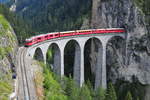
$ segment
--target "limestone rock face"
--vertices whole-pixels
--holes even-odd
[[[126,54],[123,54],[121,48],[117,48],[117,44],[121,46],[122,45],[126,46],[125,45],[122,41],[122,44],[117,42],[113,41],[108,44],[110,44],[107,48],[107,66],[109,70],[108,79],[115,81],[115,80],[119,78],[123,78],[129,81],[132,81],[132,77],[135,76],[137,77],[139,81],[143,84],[150,84],[150,39],[147,34],[148,34],[148,30],[147,30],[145,22],[144,15],[140,9],[133,3],[133,0],[93,0],[92,14],[91,25],[92,28],[126,28],[127,40],[123,40],[127,42],[127,49]],[[126,63],[122,62],[124,58],[125,60],[126,58]]]
[[[11,82],[12,69],[14,72],[17,59],[16,61],[17,47],[17,39],[15,35],[13,30],[10,25],[4,17],[4,16],[0,14],[0,78],[2,82],[7,82],[5,83],[9,82],[7,83]]]
[[[135,8],[135,4],[132,2],[133,0],[100,0],[93,0],[92,15],[92,19],[91,26],[95,28],[107,28],[123,27],[127,28],[128,33],[131,33],[128,35],[135,36],[141,36],[145,34],[146,32],[144,20],[144,18],[140,10],[136,7]]]

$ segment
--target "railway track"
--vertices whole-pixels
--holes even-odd
[[[19,65],[18,72],[19,76],[18,74],[19,80],[19,84],[18,95],[17,99],[20,100],[31,100],[31,97],[29,84],[28,79],[26,65],[25,67],[26,63],[25,61],[26,53],[26,48],[20,48],[19,53],[18,57],[19,55],[19,63],[18,61]]]

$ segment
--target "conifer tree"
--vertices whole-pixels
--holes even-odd
[[[66,82],[67,80],[66,85],[65,91],[67,95],[67,96],[71,96],[74,86],[74,82],[72,78],[71,77],[71,76],[68,78],[67,78]]]
[[[140,100],[138,96],[137,99],[138,100]]]
[[[65,89],[66,95],[67,95],[69,100],[79,100],[80,88],[78,87],[77,86],[71,76],[70,77],[65,79],[66,83],[65,81],[66,85]]]
[[[91,80],[87,80],[86,85],[90,91],[91,96],[95,96],[96,91],[94,89],[90,81]]]
[[[132,97],[131,92],[129,90],[126,96],[125,100],[133,100]]]
[[[69,100],[81,100],[79,99],[80,93],[80,88],[75,86],[72,87],[71,95],[69,96]]]
[[[106,100],[117,100],[116,92],[115,91],[114,87],[112,83],[109,83],[108,86],[106,97]]]
[[[96,92],[95,100],[105,100],[105,98],[106,94],[104,89],[100,87],[99,87]]]
[[[85,84],[80,90],[80,98],[77,100],[92,100],[91,94],[89,89]]]

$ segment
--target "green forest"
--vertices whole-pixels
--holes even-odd
[[[0,5],[0,12],[7,20],[11,25],[14,30],[15,33],[17,37],[19,44],[22,44],[26,38],[31,36],[34,35],[36,34],[32,33],[32,30],[29,24],[26,23],[21,17],[14,13],[10,11],[9,10],[5,5],[1,4]]]
[[[144,92],[144,91],[140,89],[143,89],[143,86],[135,80],[135,82],[131,83],[123,81],[118,81],[116,84],[108,83],[107,88],[106,90],[100,87],[98,89],[94,89],[89,81],[86,83],[80,88],[79,87],[74,80],[70,77],[65,77],[62,79],[61,79],[55,74],[49,69],[51,69],[49,65],[46,65],[41,62],[40,63],[41,67],[42,65],[43,70],[44,82],[43,80],[44,88],[44,99],[47,100],[143,100]],[[139,91],[140,90],[142,91]]]
[[[18,5],[16,13],[9,11],[8,6],[9,8],[12,1],[5,6],[6,5],[1,4],[0,7],[0,13],[2,13],[10,23],[14,30],[17,36],[18,40],[20,44],[24,43],[24,40],[28,37],[30,37],[34,35],[42,34],[47,32],[62,31],[71,30],[80,29],[81,26],[84,18],[88,18],[90,17],[91,7],[91,0],[70,0],[69,2],[66,0],[49,0],[42,3],[44,1],[40,0],[38,2],[25,0],[21,0],[16,4]],[[23,12],[20,10],[27,5],[30,7],[28,9]]]
[[[112,83],[110,80],[107,84],[107,89],[104,89],[100,87],[95,89],[92,84],[90,80],[86,81],[81,88],[77,84],[72,78],[71,72],[69,76],[64,76],[62,79],[52,71],[50,63],[47,63],[46,65],[41,62],[40,63],[41,67],[42,65],[43,71],[43,75],[44,79],[43,81],[44,95],[44,99],[47,100],[143,100],[143,99],[145,95],[145,91],[146,85],[142,85],[133,75],[133,82],[124,81],[124,79],[117,80],[117,82],[116,83]],[[53,50],[49,50],[47,54],[47,62],[53,62],[52,60],[54,52]]]
[[[90,17],[91,7],[92,1],[90,0],[69,0],[69,3],[68,0],[48,0],[43,3],[42,0],[37,1],[39,2],[29,2],[31,3],[28,9],[23,12],[19,10],[22,8],[19,6],[17,11],[18,15],[22,16],[22,17],[30,23],[32,27],[37,33],[44,32],[62,31],[67,30],[71,30],[80,29],[82,23],[84,18],[86,17]],[[22,3],[21,4],[24,2],[23,0],[18,3]],[[27,0],[24,4],[28,3],[28,1]]]

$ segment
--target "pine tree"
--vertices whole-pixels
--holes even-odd
[[[80,88],[75,86],[73,86],[72,89],[71,95],[69,96],[69,100],[81,100],[79,99],[80,95]]]
[[[64,83],[66,84],[65,89],[66,95],[67,95],[69,100],[79,100],[80,88],[78,87],[77,86],[71,76],[70,77],[65,79],[66,82]]]
[[[140,100],[138,96],[137,99],[138,100]]]
[[[95,100],[105,100],[106,93],[104,89],[99,87],[96,92],[96,95]]]
[[[106,100],[117,100],[116,92],[115,91],[114,87],[112,83],[109,83],[108,86],[106,97]]]
[[[65,91],[67,96],[71,96],[74,86],[74,82],[72,78],[71,77],[71,76],[65,80],[68,82],[66,82],[66,86]]]
[[[125,100],[133,100],[132,97],[131,92],[129,90],[126,96]]]
[[[92,100],[91,94],[89,89],[86,85],[82,85],[84,86],[80,89],[80,96],[78,100]]]
[[[89,81],[91,80],[87,80],[87,82],[85,83],[88,88],[90,90],[90,94],[93,98],[96,94],[96,92],[93,87],[91,82]]]

